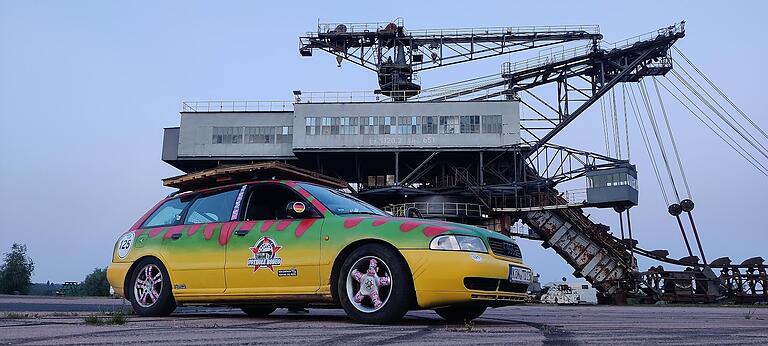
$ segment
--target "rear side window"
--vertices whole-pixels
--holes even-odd
[[[225,222],[230,221],[235,201],[240,190],[231,190],[197,198],[192,204],[187,212],[185,224],[193,224],[206,223]]]
[[[181,201],[178,197],[167,201],[155,210],[150,217],[146,220],[142,226],[142,228],[165,226],[174,224],[180,220],[181,214],[189,201]]]

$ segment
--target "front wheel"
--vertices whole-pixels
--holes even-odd
[[[413,300],[413,291],[410,274],[405,263],[394,250],[379,244],[366,244],[355,250],[344,260],[339,274],[337,294],[345,311],[353,320],[363,323],[382,324],[395,322],[401,319],[408,310]]]
[[[145,258],[138,263],[135,270],[132,272],[128,294],[130,295],[129,299],[134,310],[138,315],[151,317],[160,316],[167,316],[175,310],[176,306],[176,302],[172,295],[170,280],[166,269],[160,260],[153,258]]]
[[[454,307],[449,307],[436,309],[435,312],[440,316],[446,320],[452,322],[468,322],[473,320],[479,317],[486,311],[487,307],[483,306],[465,307],[460,307],[456,306]]]

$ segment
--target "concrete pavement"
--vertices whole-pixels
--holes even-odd
[[[400,324],[388,326],[360,325],[347,318],[342,310],[311,309],[309,314],[295,315],[281,309],[266,318],[249,318],[237,309],[219,308],[184,308],[168,318],[145,318],[129,315],[127,324],[114,326],[94,326],[85,324],[83,317],[97,311],[108,311],[128,306],[121,299],[77,298],[44,298],[0,296],[0,344],[46,345],[55,344],[131,344],[138,343],[199,345],[210,344],[317,344],[404,344],[417,343],[430,345],[523,344],[666,344],[687,345],[726,344],[768,344],[768,308],[746,307],[670,306],[554,306],[532,305],[490,309],[472,324],[448,324],[431,311],[410,312]],[[30,311],[26,315],[8,311]]]

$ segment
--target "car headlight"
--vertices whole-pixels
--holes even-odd
[[[484,242],[480,237],[457,235],[444,235],[435,237],[430,244],[430,250],[442,250],[465,251],[488,253],[488,252]]]

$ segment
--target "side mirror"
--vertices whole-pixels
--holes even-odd
[[[286,215],[291,218],[305,218],[307,214],[307,207],[304,202],[289,202],[286,207]]]
[[[419,209],[418,209],[414,207],[408,207],[405,212],[405,216],[411,218],[423,218],[422,214]]]

